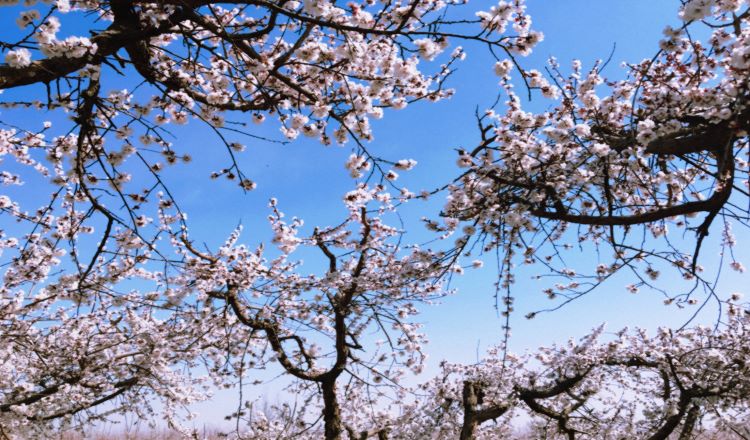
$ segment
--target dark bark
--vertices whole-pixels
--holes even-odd
[[[491,405],[485,408],[479,409],[483,402],[483,392],[480,384],[465,380],[462,395],[463,399],[464,417],[460,436],[460,440],[469,440],[474,438],[474,434],[478,426],[488,420],[496,419],[504,414],[509,408],[503,405]]]
[[[325,440],[340,440],[342,437],[342,423],[336,388],[336,382],[335,378],[332,380],[328,380],[321,382],[321,386],[323,394],[324,410],[323,408],[324,430]]]
[[[678,440],[688,440],[692,437],[692,433],[695,427],[697,421],[700,414],[700,407],[697,405],[693,405],[689,410]]]
[[[682,420],[686,413],[692,399],[689,392],[682,392],[678,404],[676,413],[666,418],[660,428],[652,435],[647,440],[666,440],[673,432]]]
[[[476,384],[466,380],[463,385],[463,394],[462,392],[464,411],[464,415],[462,429],[460,435],[460,440],[468,440],[473,438],[475,430],[478,425],[478,422],[475,416],[475,411],[478,404],[478,400]]]

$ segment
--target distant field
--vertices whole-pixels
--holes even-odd
[[[155,430],[141,429],[125,432],[120,429],[115,430],[99,430],[81,433],[73,432],[68,432],[62,433],[52,438],[47,438],[50,440],[183,440],[187,438],[198,440],[221,440],[226,439],[226,435],[216,430],[204,430],[197,432],[195,436],[190,437],[186,437],[175,431],[167,430]]]
[[[192,437],[185,437],[176,431],[164,430],[153,430],[144,429],[131,432],[114,431],[101,430],[83,434],[77,433],[63,433],[53,438],[48,437],[44,440],[183,440],[187,439],[204,440],[226,440],[226,435],[221,433],[217,430],[205,430]],[[744,432],[734,431],[709,431],[700,433],[693,439],[698,440],[719,440],[748,439],[745,435],[750,433],[747,429],[739,428]],[[539,437],[526,433],[523,430],[514,434],[512,440],[534,440]]]

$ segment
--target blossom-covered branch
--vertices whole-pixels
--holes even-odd
[[[663,327],[652,337],[644,330],[623,330],[608,336],[599,328],[581,340],[537,350],[522,356],[509,355],[503,360],[503,349],[497,349],[476,365],[444,364],[442,374],[419,388],[424,398],[404,408],[404,413],[410,415],[395,421],[392,431],[401,433],[396,438],[417,438],[420,431],[438,433],[439,438],[485,439],[498,438],[608,439],[631,438],[656,440],[671,438],[690,439],[702,434],[726,435],[729,439],[738,432],[747,416],[749,390],[745,379],[748,373],[748,316],[731,315],[728,324],[717,332],[708,327],[696,327],[677,332]],[[518,432],[513,420],[530,420],[525,431]]]
[[[497,62],[496,69],[508,99],[504,111],[489,110],[479,118],[482,140],[474,149],[461,151],[458,162],[465,170],[448,188],[451,194],[444,210],[449,229],[468,221],[482,236],[492,238],[484,248],[501,247],[513,262],[519,261],[549,266],[550,272],[570,280],[547,292],[552,298],[561,294],[572,300],[621,269],[631,269],[641,279],[628,289],[636,292],[639,285],[652,285],[664,268],[674,268],[687,280],[697,280],[711,292],[710,282],[702,276],[698,253],[710,231],[719,231],[724,254],[734,270],[745,270],[730,251],[735,242],[731,224],[746,226],[750,215],[747,206],[748,155],[750,46],[747,3],[742,1],[694,0],[683,2],[680,28],[666,27],[656,56],[628,66],[626,79],[610,80],[602,75],[606,63],[599,61],[588,71],[576,60],[568,74],[556,59],[551,59],[546,74],[534,69],[517,72],[532,87],[557,103],[550,111],[535,113],[525,111],[511,83],[515,66],[508,60]],[[564,265],[562,240],[569,237],[576,246],[610,247],[600,253],[600,264],[586,273]],[[688,293],[669,292],[664,301],[683,304],[694,301]],[[705,45],[691,36],[698,31],[711,33]],[[689,231],[696,239],[687,241],[675,237]]]

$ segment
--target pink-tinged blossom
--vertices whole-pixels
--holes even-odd
[[[653,337],[640,330],[605,335],[600,327],[584,338],[517,357],[499,347],[475,365],[442,364],[440,377],[412,390],[404,379],[425,369],[427,338],[419,323],[418,310],[448,294],[444,279],[484,263],[462,261],[474,252],[498,252],[501,315],[510,319],[515,303],[510,293],[519,264],[542,266],[556,280],[539,291],[551,299],[574,299],[626,267],[638,278],[625,287],[632,294],[660,280],[667,269],[709,288],[696,258],[713,222],[748,214],[734,211],[738,188],[746,188],[748,31],[739,0],[691,0],[683,3],[680,14],[685,24],[708,20],[710,39],[699,44],[684,27],[665,29],[658,56],[628,66],[625,79],[605,79],[599,62],[586,71],[578,60],[567,74],[553,58],[546,69],[526,69],[519,63],[545,36],[532,28],[523,0],[503,0],[461,26],[443,18],[450,3],[430,0],[342,5],[325,0],[290,1],[247,9],[145,1],[125,7],[96,1],[58,2],[44,6],[49,15],[23,10],[17,25],[34,30],[5,52],[0,85],[28,92],[28,102],[9,103],[6,112],[18,107],[64,112],[73,122],[0,130],[0,157],[17,163],[0,174],[2,185],[18,185],[35,178],[50,187],[35,206],[23,198],[0,194],[0,211],[21,226],[0,233],[3,284],[0,290],[0,420],[4,434],[46,438],[66,424],[99,421],[111,413],[163,420],[188,437],[178,420],[182,407],[208,396],[209,387],[230,387],[253,377],[255,369],[278,371],[290,378],[289,391],[304,398],[306,413],[293,420],[239,411],[234,417],[249,419],[245,438],[383,437],[401,438],[446,437],[507,437],[512,430],[511,416],[526,414],[541,437],[589,433],[593,437],[655,438],[653,427],[702,426],[698,418],[710,412],[716,424],[747,415],[747,319],[738,295],[717,293],[729,316],[716,328],[660,329]],[[180,141],[166,135],[171,125],[199,121],[218,135],[214,143],[228,161],[211,175],[250,191],[257,185],[235,158],[246,148],[232,138],[250,122],[260,123],[275,118],[287,140],[308,136],[326,144],[356,142],[356,151],[344,164],[352,178],[364,180],[343,196],[344,216],[333,226],[307,227],[300,218],[287,219],[272,199],[268,219],[271,239],[262,244],[238,227],[219,246],[209,246],[189,228],[190,218],[169,190],[166,168],[192,162]],[[466,52],[445,50],[459,39],[476,40],[509,57],[493,66],[506,100],[480,117],[482,145],[458,151],[459,176],[447,185],[443,220],[424,218],[425,226],[442,240],[452,237],[448,251],[406,243],[395,214],[396,206],[416,196],[406,188],[388,192],[399,172],[416,166],[411,158],[394,162],[374,156],[365,143],[375,138],[371,122],[420,100],[437,101],[453,95],[445,81]],[[551,101],[545,112],[528,112],[513,87],[512,75]],[[562,264],[563,254],[591,248],[599,258],[587,271]],[[61,27],[61,13],[89,17],[95,32],[76,35]],[[730,252],[736,241],[726,222],[721,240],[730,269],[745,270]],[[110,81],[113,68],[137,76],[138,93]],[[664,304],[686,307],[699,304],[698,294],[668,294]],[[669,240],[697,232],[697,246],[686,251]],[[53,93],[38,92],[40,84],[55,84]]]
[[[29,50],[22,48],[16,50],[8,51],[5,56],[5,61],[10,67],[15,68],[22,68],[27,66],[31,64],[31,54]]]

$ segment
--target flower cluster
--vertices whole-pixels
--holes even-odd
[[[470,152],[461,151],[458,162],[463,174],[449,189],[450,195],[444,209],[447,228],[458,228],[462,221],[472,222],[482,236],[486,250],[497,246],[506,252],[508,270],[519,255],[524,263],[540,263],[567,280],[548,292],[572,300],[622,268],[632,268],[641,281],[628,287],[634,293],[640,285],[651,285],[662,269],[674,268],[686,279],[712,284],[701,273],[698,256],[705,238],[716,222],[725,230],[733,219],[743,222],[747,214],[746,201],[735,200],[748,194],[748,169],[747,165],[750,98],[748,87],[750,32],[745,2],[698,0],[685,2],[680,13],[685,23],[679,28],[666,27],[658,56],[629,66],[627,79],[609,80],[601,75],[601,61],[587,71],[576,60],[567,74],[555,59],[549,60],[550,81],[535,69],[517,72],[529,88],[557,101],[549,111],[533,113],[524,110],[510,80],[511,62],[499,61],[495,68],[507,97],[505,111],[488,110],[480,120],[483,142]],[[588,276],[569,274],[564,270],[562,253],[574,247],[590,246],[600,256],[599,267]],[[691,39],[691,27],[711,19],[707,44]],[[679,304],[689,303],[689,294],[668,293]],[[697,235],[694,241],[672,239],[687,232]],[[742,267],[732,256],[731,268]],[[504,274],[506,285],[512,274]]]
[[[544,347],[522,356],[513,355],[500,348],[492,350],[486,358],[474,365],[443,364],[441,374],[415,391],[423,397],[398,408],[406,415],[383,422],[397,438],[417,438],[424,432],[435,433],[438,438],[566,438],[605,439],[628,438],[667,438],[674,432],[684,436],[733,431],[747,419],[748,384],[746,380],[748,364],[748,316],[731,316],[727,325],[717,332],[707,327],[696,327],[677,332],[662,327],[653,336],[640,329],[619,331],[605,338],[602,325],[583,339],[558,346]],[[519,437],[513,419],[529,420],[524,437]]]

